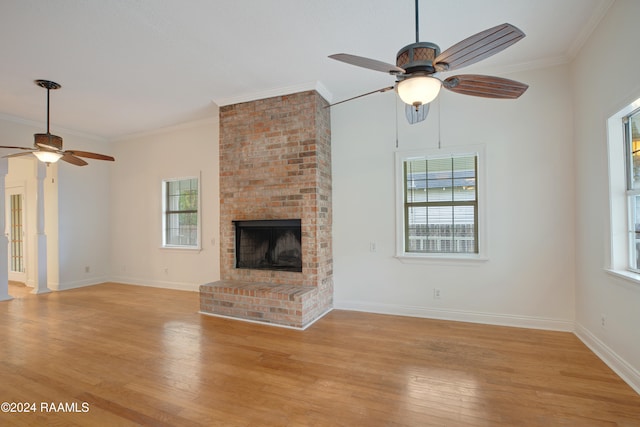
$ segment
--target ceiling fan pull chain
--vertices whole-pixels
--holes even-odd
[[[438,99],[438,148],[440,151],[441,147],[441,101],[442,97]]]
[[[399,147],[398,128],[398,101],[396,97],[395,99],[395,129],[396,149],[400,148]]]

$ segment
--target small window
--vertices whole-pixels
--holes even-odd
[[[169,247],[198,249],[200,246],[200,200],[199,177],[184,178],[163,180],[163,247]]]
[[[399,189],[402,195],[400,200],[398,252],[399,256],[415,257],[444,256],[456,258],[478,257],[482,252],[480,222],[480,208],[479,185],[483,184],[479,178],[479,165],[480,153],[463,151],[447,152],[438,152],[419,155],[405,155],[399,154],[397,163],[398,171],[401,175]]]

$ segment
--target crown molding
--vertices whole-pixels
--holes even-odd
[[[138,132],[116,137],[109,139],[113,142],[118,142],[128,140],[169,133],[189,129],[207,125],[217,125],[219,121],[218,114],[212,116],[200,119],[193,120],[151,130]]]
[[[572,60],[574,59],[592,34],[606,15],[613,4],[615,0],[605,0],[598,2],[586,25],[583,26],[578,34],[569,47],[566,55]]]

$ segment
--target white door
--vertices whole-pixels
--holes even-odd
[[[6,233],[9,243],[8,254],[9,262],[8,280],[26,283],[26,273],[25,256],[26,252],[25,245],[25,232],[24,189],[20,187],[6,188],[6,199],[5,203],[6,209],[5,217],[6,229]]]

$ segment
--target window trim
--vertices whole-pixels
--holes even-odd
[[[640,274],[640,267],[634,267],[633,257],[638,255],[638,249],[633,246],[637,245],[636,240],[637,231],[635,229],[636,226],[634,218],[635,211],[634,206],[637,206],[637,202],[633,199],[640,195],[640,188],[633,188],[634,180],[632,176],[634,172],[633,167],[633,146],[631,124],[630,117],[635,116],[640,116],[640,108],[639,108],[622,117],[624,141],[624,149],[626,180],[627,212],[627,221],[628,243],[627,252],[628,262],[627,269],[634,274]]]
[[[202,237],[201,230],[202,228],[201,215],[202,195],[201,188],[201,172],[195,175],[167,178],[162,179],[161,184],[162,189],[161,192],[162,197],[161,204],[161,247],[162,249],[193,250],[198,251],[202,250]],[[198,196],[197,205],[197,224],[196,237],[197,241],[196,245],[185,245],[167,244],[166,226],[167,224],[167,214],[170,213],[167,209],[167,183],[178,181],[189,180],[192,179],[197,179],[197,185]]]
[[[396,151],[395,157],[396,203],[396,258],[405,263],[441,262],[467,262],[488,261],[486,191],[487,186],[486,169],[486,148],[484,144],[471,145],[434,149],[403,151]],[[477,156],[477,216],[476,220],[478,253],[426,253],[406,252],[405,247],[405,222],[404,191],[405,181],[403,163],[408,160],[424,158],[443,158],[469,154]]]
[[[605,263],[605,271],[615,276],[623,279],[636,285],[640,285],[640,274],[630,269],[630,252],[629,208],[628,173],[625,128],[622,120],[640,108],[640,97],[611,116],[607,121],[607,146],[609,190],[609,249]]]

